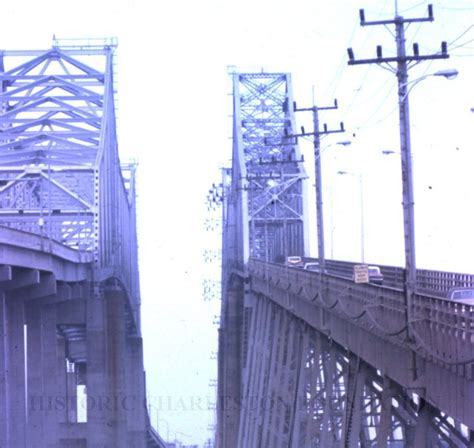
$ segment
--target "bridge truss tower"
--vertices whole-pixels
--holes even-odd
[[[244,330],[249,323],[250,309],[244,298],[245,288],[242,276],[234,273],[245,271],[249,257],[270,261],[282,261],[289,255],[306,255],[308,244],[306,219],[305,182],[306,176],[298,143],[292,136],[295,132],[294,112],[288,105],[293,103],[291,76],[286,73],[233,73],[233,156],[232,168],[224,177],[223,258],[223,296],[220,335],[219,363],[220,367],[219,394],[221,398],[218,430],[221,446],[236,446],[240,408],[237,404],[240,396],[240,373],[245,362],[247,341],[245,340],[248,329]]]

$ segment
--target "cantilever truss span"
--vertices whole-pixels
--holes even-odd
[[[306,249],[305,227],[306,212],[303,198],[305,173],[297,140],[292,136],[295,132],[293,109],[287,106],[293,102],[290,75],[285,73],[264,73],[250,74],[234,73],[233,78],[234,110],[234,136],[232,182],[232,197],[234,201],[235,215],[241,233],[236,235],[240,252],[237,257],[243,262],[247,262],[248,256],[272,261],[290,254],[303,255]]]

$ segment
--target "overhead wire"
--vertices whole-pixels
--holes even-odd
[[[366,101],[362,102],[356,102],[359,96],[368,77],[369,72],[373,69],[373,65],[369,64],[366,69],[360,82],[359,88],[356,91],[348,103],[341,115],[343,119],[349,114],[356,104],[359,106],[369,101],[377,95],[381,90],[386,88],[385,82],[382,83],[376,91],[374,95],[373,93]],[[376,107],[376,110],[372,116],[371,114],[371,118],[384,106],[385,100],[390,93],[390,90]],[[380,16],[386,9],[387,4],[389,0],[386,0],[379,10],[377,16]],[[367,35],[362,45],[364,49],[370,36]],[[357,126],[356,125],[355,129],[361,129],[365,124]],[[351,46],[352,36],[348,46]]]
[[[344,55],[334,77],[326,91],[329,91],[330,87],[334,85],[333,90],[332,88],[331,96],[334,96],[342,80],[342,72],[344,68],[347,68],[347,60],[345,55]],[[356,31],[360,25],[359,17],[357,17],[349,39],[349,43],[345,47],[350,47],[354,38]],[[368,73],[371,69],[371,66],[368,66],[365,72],[361,82],[361,86],[365,81],[367,77]],[[347,104],[352,104],[359,93],[360,89],[358,89],[354,96]],[[388,0],[386,0],[382,6],[378,15],[380,15],[388,2]],[[367,34],[362,44],[364,48],[370,36]]]

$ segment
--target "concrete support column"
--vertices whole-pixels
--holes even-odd
[[[110,400],[109,394],[107,372],[107,343],[106,330],[107,330],[105,297],[101,295],[97,297],[93,296],[87,299],[86,349],[87,353],[87,448],[113,448],[113,442],[112,425],[110,408],[107,404]]]
[[[145,380],[143,362],[143,347],[142,338],[137,337],[128,337],[126,341],[127,359],[127,382],[128,386],[127,393],[127,399],[128,423],[127,428],[128,432],[127,437],[128,443],[127,447],[146,448],[146,419],[145,398],[146,394],[145,387]]]
[[[134,418],[134,415],[129,415],[127,399],[127,392],[126,371],[130,368],[127,361],[126,344],[125,311],[125,294],[118,288],[110,288],[105,289],[105,298],[107,309],[107,361],[108,385],[110,392],[111,421],[114,429],[113,434],[113,448],[127,448],[127,417]]]
[[[13,294],[7,298],[5,303],[6,331],[6,344],[5,348],[6,360],[5,364],[6,386],[7,442],[5,446],[9,447],[22,448],[26,448],[26,401],[25,378],[25,361],[24,326],[25,322],[24,309],[24,303],[21,298]]]
[[[0,446],[7,446],[8,420],[7,391],[7,376],[6,372],[7,366],[7,349],[8,345],[7,330],[7,318],[5,294],[1,293],[0,296]]]
[[[61,351],[58,343],[56,306],[52,304],[41,307],[41,365],[37,367],[40,369],[43,380],[43,395],[44,399],[43,414],[43,428],[45,448],[55,448],[59,447],[59,423],[66,420],[65,416],[67,411],[66,402],[65,379],[66,371],[64,347],[64,341]],[[62,362],[60,367],[58,361],[60,358]]]
[[[47,401],[43,391],[42,362],[42,341],[41,308],[39,302],[35,300],[28,303],[25,309],[27,329],[27,388],[28,392],[27,401],[27,446],[43,446],[44,442],[43,431],[44,426],[43,417],[45,408]]]

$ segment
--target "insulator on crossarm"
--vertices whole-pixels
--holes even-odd
[[[414,43],[413,46],[413,50],[414,56],[419,56],[419,47],[418,43]]]
[[[305,130],[304,126],[301,126],[301,133],[304,134],[305,134]]]
[[[430,20],[434,20],[433,11],[433,6],[432,4],[428,4],[428,17]]]
[[[347,51],[349,59],[349,61],[353,61],[354,59],[354,55],[353,50],[352,48],[348,48]]]
[[[383,55],[382,54],[382,46],[378,45],[376,48],[377,59],[382,59]]]
[[[364,9],[360,9],[359,12],[360,19],[360,23],[363,27],[365,23],[365,14]]]
[[[443,55],[447,55],[447,42],[445,41],[443,41],[441,45],[441,50]]]

